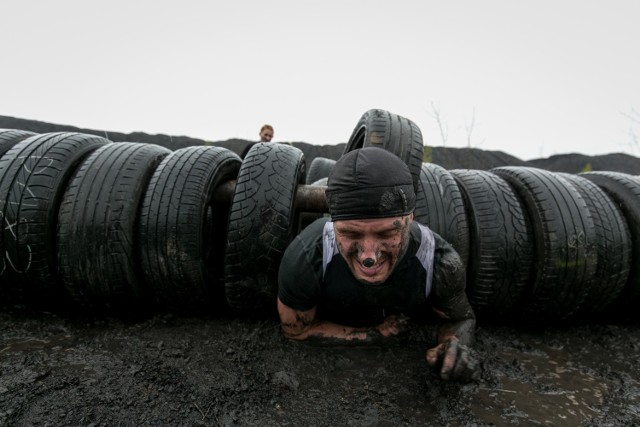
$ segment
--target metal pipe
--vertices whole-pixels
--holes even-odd
[[[296,190],[295,203],[295,208],[301,212],[305,212],[328,213],[328,207],[325,196],[325,186],[314,186],[299,184]],[[220,203],[231,203],[235,190],[236,184],[236,180],[230,180],[219,185],[214,192],[213,197],[213,201]]]
[[[298,185],[296,193],[295,206],[298,211],[305,212],[328,213],[328,205],[326,201],[325,194],[326,186]]]

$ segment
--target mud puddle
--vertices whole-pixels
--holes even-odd
[[[481,420],[498,425],[506,419],[512,422],[527,421],[533,424],[549,426],[557,425],[578,426],[594,417],[603,415],[601,408],[604,403],[604,398],[615,385],[610,380],[597,378],[582,371],[574,363],[570,356],[562,350],[542,346],[534,353],[523,353],[512,350],[500,352],[499,356],[507,360],[511,360],[513,365],[532,376],[530,379],[506,375],[498,375],[499,387],[481,387],[471,405],[472,412]]]

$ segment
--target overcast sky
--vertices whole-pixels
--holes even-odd
[[[214,141],[235,138],[255,139],[263,122],[275,126],[275,141],[302,141],[314,144],[345,143],[361,115],[370,108],[382,108],[411,119],[420,127],[427,145],[501,150],[524,160],[566,153],[601,154],[620,151],[640,157],[640,143],[634,143],[634,134],[640,137],[640,4],[637,0],[579,1],[546,0],[526,1],[500,0],[403,1],[377,0],[172,1],[4,0],[0,1],[0,114],[107,131],[160,133],[190,136]],[[439,116],[444,138],[434,116]]]

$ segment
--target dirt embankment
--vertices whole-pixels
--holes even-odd
[[[506,166],[530,166],[558,172],[578,173],[587,169],[621,172],[640,176],[640,158],[623,154],[610,154],[598,156],[587,156],[575,153],[558,155],[529,161],[524,161],[501,151],[490,151],[471,148],[451,148],[427,146],[425,152],[426,160],[448,169],[469,169],[488,170],[495,167]],[[152,135],[142,132],[126,134],[112,131],[88,129],[0,115],[0,129],[19,129],[38,133],[53,132],[78,132],[101,136],[115,142],[127,141],[157,144],[173,150],[195,145],[215,145],[223,147],[240,154],[251,141],[232,139],[221,141],[207,141],[186,136]],[[303,142],[291,142],[292,145],[302,150],[308,166],[317,157],[336,159],[344,152],[345,142],[337,141],[335,145],[314,145]],[[349,137],[345,134],[345,141]]]

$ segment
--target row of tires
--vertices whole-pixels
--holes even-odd
[[[454,246],[467,266],[467,294],[477,313],[486,316],[501,316],[517,312],[525,317],[565,318],[575,314],[596,314],[613,307],[633,310],[640,299],[640,177],[621,173],[604,171],[575,174],[559,173],[528,167],[500,167],[487,171],[454,169],[448,170],[434,164],[424,163],[421,169],[414,218],[442,236]],[[326,185],[326,178],[317,177],[319,173],[329,173],[335,161],[316,157],[309,167],[309,185]]]
[[[222,263],[216,255],[223,252],[224,237],[214,229],[219,223],[225,224],[226,213],[218,212],[211,200],[212,189],[219,183],[236,177],[241,161],[237,155],[225,149],[213,147],[191,147],[173,152],[160,146],[138,143],[114,143],[96,136],[73,133],[30,134],[20,131],[0,131],[0,144],[9,147],[0,159],[0,213],[3,225],[0,235],[0,248],[3,255],[0,267],[0,284],[4,301],[28,301],[37,304],[57,300],[67,295],[83,307],[139,310],[146,305],[165,302],[170,306],[172,294],[180,298],[175,307],[187,306],[191,300],[210,300],[209,291],[213,290],[213,274]],[[177,277],[169,292],[163,289]],[[189,282],[189,289],[180,288]]]
[[[243,161],[234,153],[219,147],[190,147],[174,151],[148,144],[111,142],[101,137],[72,133],[35,134],[14,130],[0,130],[0,211],[3,227],[0,233],[1,266],[0,287],[3,301],[29,301],[46,304],[68,296],[81,307],[125,311],[159,308],[183,312],[205,311],[222,305],[248,311],[274,310],[279,262],[290,240],[312,219],[326,214],[326,207],[316,207],[309,217],[301,188],[322,190],[334,160],[317,158],[307,168],[301,151],[287,144],[255,144]],[[594,172],[577,175],[560,174],[533,168],[505,167],[487,171],[446,169],[422,161],[423,143],[419,128],[409,120],[382,110],[369,110],[359,119],[344,152],[365,146],[379,146],[397,154],[411,169],[417,194],[416,217],[456,247],[467,267],[467,294],[479,316],[525,315],[546,320],[602,312],[623,302],[632,307],[640,298],[640,181],[638,177],[612,172]]]

